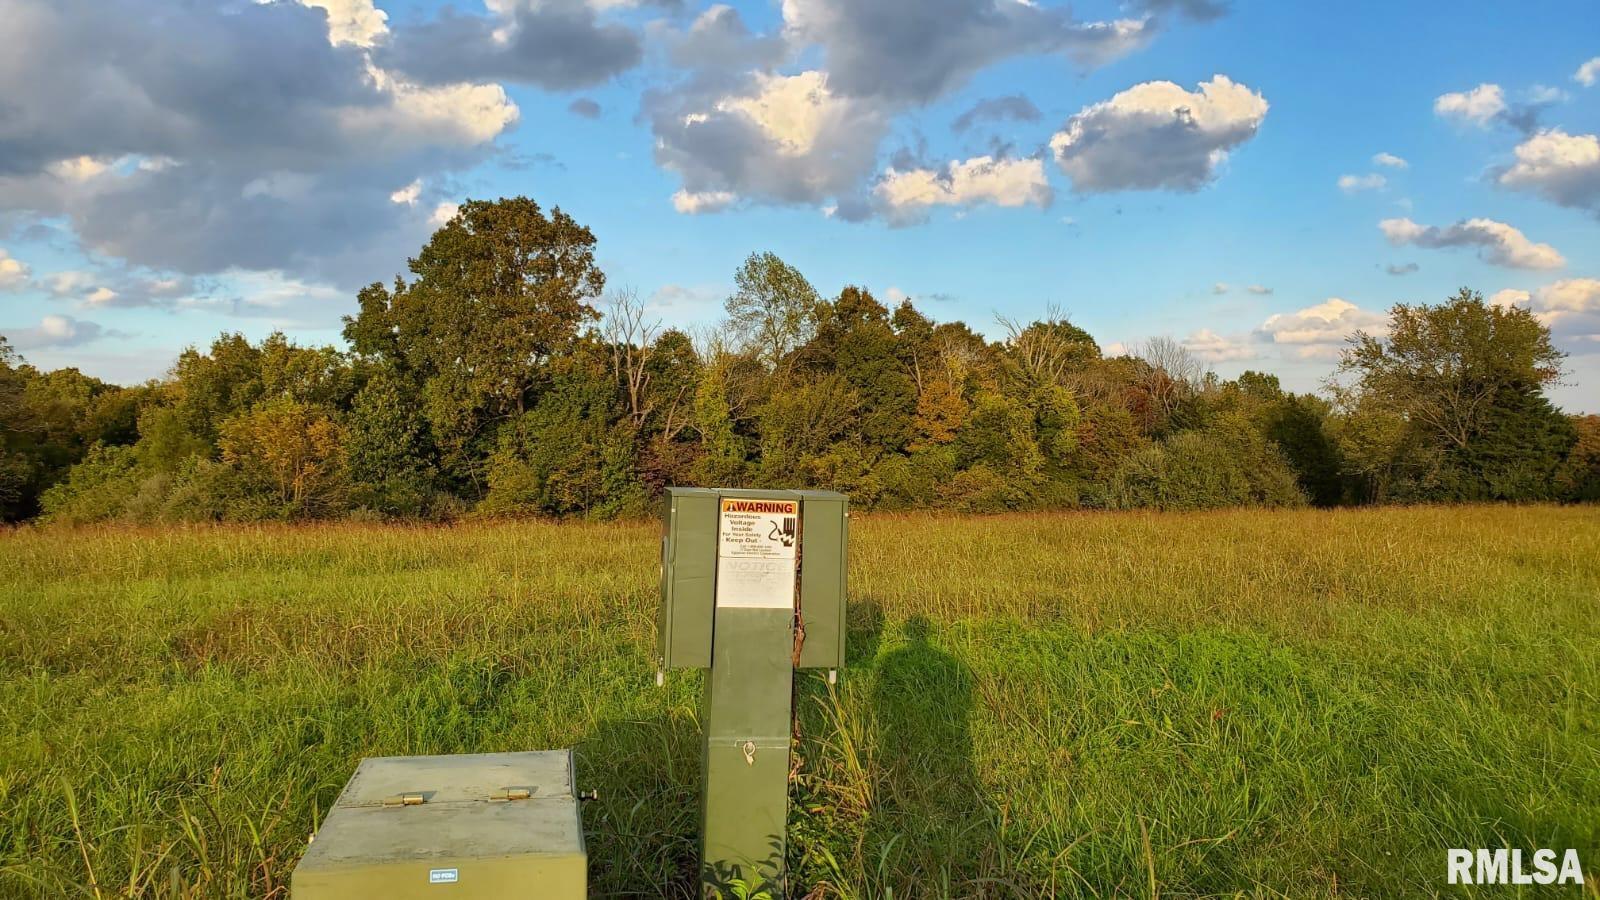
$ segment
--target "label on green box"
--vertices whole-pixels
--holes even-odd
[[[717,606],[772,608],[792,608],[795,602],[796,548],[799,536],[800,505],[797,501],[729,497],[721,499],[718,538],[718,559],[715,602]]]

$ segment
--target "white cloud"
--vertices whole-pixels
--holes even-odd
[[[680,189],[672,195],[673,208],[680,213],[691,214],[712,213],[722,211],[737,201],[737,195],[729,191],[690,192]]]
[[[1220,295],[1225,294],[1230,290],[1230,286],[1228,283],[1219,281],[1213,284],[1211,291],[1214,295]]]
[[[459,211],[459,204],[451,202],[440,202],[434,209],[427,220],[429,225],[436,228],[441,227],[450,221]]]
[[[1210,362],[1236,361],[1255,358],[1258,352],[1246,340],[1220,335],[1208,329],[1202,329],[1191,334],[1181,342],[1184,347],[1201,359]]]
[[[402,205],[415,206],[419,198],[422,187],[421,179],[416,179],[405,186],[393,192],[390,196],[391,202]]]
[[[52,294],[63,297],[81,294],[95,285],[96,277],[87,271],[69,270],[51,274],[45,278],[45,282]]]
[[[407,145],[429,142],[445,142],[469,147],[488,143],[518,121],[521,112],[500,84],[460,83],[430,86],[409,83],[369,63],[367,70],[372,83],[391,98],[391,106],[359,106],[347,108],[342,117],[342,125],[351,137],[380,144],[397,143]]]
[[[107,331],[95,323],[76,319],[70,316],[51,314],[43,317],[37,326],[31,328],[7,329],[6,333],[14,347],[19,350],[27,350],[78,346],[115,333]]]
[[[1524,306],[1532,311],[1535,317],[1549,328],[1558,344],[1576,352],[1600,352],[1600,278],[1574,278],[1560,280],[1532,291],[1509,289],[1497,292],[1491,300],[1495,304]]]
[[[911,300],[910,296],[896,286],[890,286],[885,293],[886,302],[889,307],[894,308],[905,302]]]
[[[727,194],[756,201],[820,206],[830,199],[853,195],[875,164],[878,144],[888,128],[889,112],[879,104],[835,94],[826,72],[810,70],[793,75],[758,73],[738,86],[699,96],[693,90],[652,92],[644,100],[656,139],[656,163],[680,176],[683,200],[695,211],[711,210]],[[845,218],[861,218],[854,211],[840,210]]]
[[[1273,292],[1273,288],[1257,284],[1254,284],[1247,287],[1247,291],[1252,294],[1259,295],[1271,295]]]
[[[1508,288],[1497,291],[1489,299],[1490,305],[1508,308],[1528,304],[1531,299],[1531,293],[1526,290]]]
[[[328,17],[330,43],[336,44],[349,44],[364,48],[370,48],[381,38],[388,33],[386,12],[376,8],[371,0],[299,0],[303,6],[323,9]]]
[[[1380,333],[1388,321],[1384,315],[1364,310],[1342,298],[1332,297],[1321,303],[1291,313],[1271,315],[1256,332],[1260,338],[1274,344],[1283,345],[1297,357],[1304,359],[1332,359],[1337,357],[1347,338],[1356,332]]]
[[[1409,167],[1409,163],[1403,158],[1387,152],[1379,152],[1372,157],[1372,163],[1379,165],[1399,169],[1405,169]]]
[[[55,176],[64,180],[79,183],[91,180],[106,172],[111,165],[87,154],[76,157],[60,160],[50,165],[47,170]]]
[[[1358,176],[1350,174],[1342,175],[1336,183],[1340,190],[1348,194],[1357,193],[1363,191],[1380,189],[1386,186],[1387,180],[1383,175],[1375,173]]]
[[[1499,174],[1498,180],[1501,185],[1514,189],[1530,191],[1560,205],[1600,212],[1600,138],[1595,135],[1571,135],[1559,129],[1550,129],[1534,135],[1515,148],[1516,163]]]
[[[748,96],[727,97],[717,105],[719,110],[741,112],[760,128],[781,155],[800,156],[811,152],[825,128],[845,115],[846,101],[835,98],[828,89],[826,73],[813,70],[789,76],[758,72],[756,93]]]
[[[4,248],[0,248],[0,290],[18,290],[28,285],[31,271],[27,265],[12,257]]]
[[[890,166],[874,190],[875,195],[885,206],[892,221],[916,220],[932,206],[956,206],[969,207],[986,203],[1004,207],[1037,206],[1043,208],[1051,203],[1053,194],[1040,159],[998,159],[985,155],[962,161],[951,161],[944,171],[922,168],[900,171]]]
[[[1379,227],[1392,245],[1399,246],[1409,244],[1427,248],[1473,246],[1479,248],[1479,257],[1490,264],[1514,268],[1541,269],[1558,268],[1566,263],[1563,257],[1552,245],[1532,242],[1519,230],[1507,224],[1486,218],[1469,219],[1445,227],[1423,226],[1407,218],[1381,220]]]
[[[1466,92],[1446,93],[1435,99],[1434,112],[1441,117],[1472,123],[1480,127],[1486,127],[1508,109],[1502,88],[1497,84],[1484,83]]]
[[[1213,180],[1230,149],[1254,137],[1268,111],[1268,102],[1258,93],[1219,74],[1192,92],[1168,81],[1144,82],[1079,111],[1049,141],[1060,169],[1072,179],[1074,190],[1082,193],[1137,189],[1197,190]]]
[[[1592,87],[1600,77],[1600,57],[1595,57],[1580,65],[1572,77],[1574,81],[1586,87]]]
[[[116,291],[104,286],[99,286],[83,296],[84,301],[91,306],[104,306],[112,304],[119,296]]]

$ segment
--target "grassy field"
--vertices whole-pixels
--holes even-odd
[[[850,659],[835,690],[808,674],[799,686],[803,762],[791,824],[796,893],[820,897],[1198,896],[1370,897],[1446,895],[1446,847],[1578,848],[1590,883],[1564,896],[1600,893],[1600,508],[1481,508],[1342,511],[859,517],[852,531]],[[698,676],[680,672],[653,686],[656,529],[647,524],[477,524],[445,528],[362,526],[145,530],[24,530],[0,534],[0,896],[281,896],[307,836],[362,756],[579,747],[579,784],[603,795],[584,809],[596,895],[691,896],[698,762]],[[1527,896],[1536,888],[1480,888],[1480,896]]]

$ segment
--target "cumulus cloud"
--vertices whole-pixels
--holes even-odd
[[[1371,157],[1374,164],[1397,169],[1406,169],[1409,165],[1408,161],[1396,155],[1386,152],[1380,152]]]
[[[738,201],[737,195],[729,191],[691,192],[680,190],[673,194],[672,200],[675,210],[681,213],[690,214],[710,213],[722,211]]]
[[[1550,329],[1558,344],[1575,352],[1600,352],[1600,278],[1574,278],[1560,280],[1532,291],[1517,289],[1506,289],[1496,292],[1490,299],[1491,304],[1527,308]]]
[[[1009,208],[1030,205],[1048,208],[1054,197],[1045,174],[1043,161],[1039,159],[999,159],[989,156],[979,156],[963,161],[952,161],[943,169],[915,168],[902,171],[890,166],[874,190],[875,197],[887,210],[886,216],[891,222],[902,223],[921,220],[933,206],[953,206],[970,207],[985,203]]]
[[[95,323],[64,315],[52,314],[43,317],[37,326],[7,329],[5,333],[13,347],[19,350],[30,350],[79,346],[104,337],[122,336],[120,332],[108,330]]]
[[[782,37],[777,35],[757,35],[749,29],[736,9],[724,4],[713,4],[697,16],[686,30],[668,35],[665,41],[669,57],[675,65],[688,69],[719,69],[732,71],[771,67],[785,57],[790,50]]]
[[[1486,218],[1474,218],[1443,227],[1421,225],[1406,217],[1381,220],[1379,227],[1391,244],[1397,246],[1412,245],[1426,248],[1477,247],[1480,259],[1492,264],[1511,268],[1542,269],[1558,268],[1566,263],[1564,258],[1552,245],[1532,242],[1519,230],[1507,224]]]
[[[1275,314],[1269,317],[1255,333],[1259,340],[1278,345],[1295,357],[1306,359],[1335,359],[1348,338],[1356,332],[1380,333],[1388,321],[1384,315],[1365,310],[1342,298],[1332,297],[1323,302],[1291,313]]]
[[[1364,191],[1381,189],[1387,185],[1387,180],[1382,174],[1370,173],[1358,176],[1349,174],[1343,175],[1337,180],[1337,187],[1346,194],[1352,194]]]
[[[1439,116],[1486,127],[1507,109],[1503,89],[1497,84],[1485,83],[1465,92],[1450,92],[1437,97],[1434,103],[1434,112]]]
[[[526,83],[549,89],[571,89],[600,83],[636,65],[643,55],[640,35],[620,23],[602,21],[593,5],[582,0],[487,0],[488,15],[463,14],[447,6],[437,18],[410,26],[393,34],[376,55],[381,64],[422,83],[439,84],[473,80],[496,80]]]
[[[196,298],[199,288],[195,279],[189,276],[132,271],[122,267],[110,266],[95,272],[80,270],[65,270],[53,273],[40,279],[38,286],[57,298],[73,301],[81,308],[101,308],[160,307],[169,309],[189,305],[198,305]]]
[[[1600,55],[1581,64],[1572,77],[1574,81],[1586,87],[1592,87],[1600,77]]]
[[[1484,129],[1495,123],[1505,125],[1529,134],[1537,129],[1539,117],[1547,107],[1565,98],[1565,94],[1556,89],[1537,85],[1525,94],[1524,102],[1511,103],[1507,99],[1504,91],[1498,84],[1484,83],[1468,91],[1446,93],[1436,98],[1434,105],[1435,115]]]
[[[17,290],[27,286],[30,282],[30,269],[26,264],[10,256],[7,250],[0,248],[0,291]]]
[[[1525,305],[1532,299],[1529,291],[1520,289],[1508,289],[1497,290],[1489,299],[1489,305],[1510,308]]]
[[[403,261],[393,247],[413,246],[423,233],[425,214],[389,200],[395,189],[425,174],[468,167],[487,157],[494,139],[517,120],[517,109],[498,85],[463,83],[421,87],[373,64],[355,32],[341,31],[332,10],[361,12],[359,3],[189,4],[175,8],[162,0],[0,0],[8,30],[7,51],[0,55],[0,148],[0,205],[34,219],[63,218],[87,252],[154,269],[195,273],[288,267],[355,285]]]
[[[376,8],[372,0],[299,0],[302,5],[323,10],[327,17],[330,40],[337,44],[348,44],[365,48],[371,47],[388,32],[386,12]]]
[[[420,179],[416,179],[407,185],[393,192],[390,196],[391,202],[410,206],[415,206],[422,190],[422,183]]]
[[[586,119],[598,119],[603,111],[600,104],[591,98],[581,97],[572,101],[568,106],[569,112]]]
[[[1202,329],[1193,333],[1181,341],[1182,345],[1197,357],[1208,362],[1221,362],[1251,359],[1257,357],[1257,350],[1247,341],[1239,338],[1220,335],[1209,329]]]
[[[672,90],[647,93],[644,105],[657,141],[654,153],[657,164],[681,177],[679,210],[702,211],[724,207],[738,196],[767,202],[820,205],[830,198],[852,194],[874,168],[878,146],[888,127],[889,115],[880,105],[835,94],[829,74],[811,69],[791,76],[761,72],[741,79],[736,88],[704,92]]]
[[[1211,289],[1212,294],[1217,295],[1227,294],[1231,287],[1228,283],[1219,281],[1214,283]]]
[[[1049,142],[1059,167],[1071,178],[1074,191],[1084,193],[1139,189],[1198,190],[1213,180],[1230,150],[1255,135],[1266,115],[1269,103],[1258,93],[1219,74],[1190,92],[1169,81],[1142,83],[1079,111]]]
[[[954,120],[951,126],[953,131],[963,132],[979,122],[1011,120],[1022,121],[1037,121],[1041,116],[1040,110],[1025,96],[1018,94],[980,100]]]
[[[1086,69],[1102,65],[1144,45],[1154,33],[1149,21],[1142,19],[1090,22],[1076,21],[1066,10],[1010,0],[782,0],[786,36],[796,45],[820,45],[834,89],[840,95],[925,103],[966,82],[977,71],[1003,59],[1024,54],[1063,54]]]
[[[1515,148],[1516,163],[1498,174],[1498,184],[1514,189],[1533,192],[1559,205],[1600,213],[1600,138],[1595,135],[1570,135],[1559,129],[1551,129],[1536,134]]]
[[[1255,295],[1271,295],[1273,292],[1273,288],[1257,284],[1254,284],[1247,287],[1248,292]]]

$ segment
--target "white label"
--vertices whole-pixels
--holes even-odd
[[[429,873],[429,880],[430,884],[439,884],[454,883],[458,882],[458,869],[454,868],[446,868],[442,869],[431,869]]]
[[[799,502],[792,500],[775,500],[723,498],[720,504],[716,601],[717,606],[773,608],[792,608],[794,603],[796,564],[796,546],[799,534]]]

